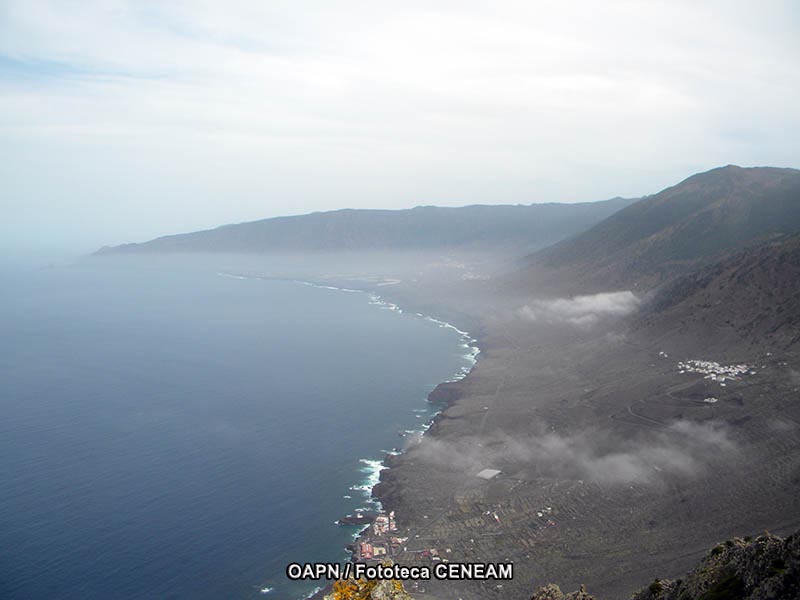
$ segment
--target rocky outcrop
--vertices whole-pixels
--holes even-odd
[[[631,600],[796,600],[800,598],[800,531],[784,539],[768,533],[755,539],[745,538],[734,538],[714,547],[684,579],[657,579],[633,595]],[[549,584],[536,591],[530,600],[595,600],[582,585],[580,591],[564,594],[557,585]]]
[[[323,600],[413,600],[411,596],[406,592],[401,582],[397,580],[362,580],[348,579],[335,582],[331,593],[325,596]]]
[[[684,578],[676,580],[656,580],[633,596],[633,600],[787,600],[800,598],[800,531],[784,539],[768,533],[753,540],[735,538],[717,546],[709,552],[699,565]]]
[[[549,584],[546,586],[542,587],[534,593],[530,600],[595,600],[594,597],[587,593],[584,586],[581,586],[579,591],[564,594],[556,584]]]

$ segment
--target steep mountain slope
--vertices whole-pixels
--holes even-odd
[[[694,273],[680,277],[663,287],[648,306],[639,324],[653,336],[659,337],[668,331],[696,344],[700,340],[714,340],[718,343],[743,342],[751,344],[770,343],[776,348],[787,348],[800,342],[800,234],[783,237],[754,248],[748,248]]]
[[[529,271],[561,272],[563,278],[571,278],[606,288],[644,288],[658,284],[720,258],[729,252],[767,241],[773,236],[800,231],[800,171],[792,169],[766,168],[744,168],[728,166],[695,175],[674,186],[625,208],[584,233],[545,249],[530,257]]]
[[[634,201],[620,198],[594,203],[475,206],[448,208],[428,206],[405,210],[342,210],[268,219],[224,226],[211,230],[162,237],[148,242],[100,249],[99,254],[143,252],[290,252],[356,250],[421,250],[442,248],[483,249],[498,249],[523,254],[583,231]]]

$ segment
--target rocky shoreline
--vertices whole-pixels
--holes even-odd
[[[359,513],[354,516],[348,515],[339,519],[338,524],[344,526],[364,526],[363,531],[346,547],[353,562],[358,560],[358,548],[360,543],[368,539],[367,533],[377,517],[395,511],[395,507],[401,506],[402,491],[392,476],[393,467],[399,465],[408,448],[404,448],[398,452],[390,452],[385,455],[382,462],[385,467],[379,474],[379,481],[371,490],[371,498],[378,502],[381,508],[378,512]],[[485,343],[480,337],[453,325],[448,321],[434,317],[428,317],[454,328],[470,340],[470,346],[478,348],[479,352],[475,355],[474,362],[469,372],[464,373],[457,379],[441,382],[426,397],[428,403],[439,408],[426,429],[418,433],[416,443],[420,443],[422,436],[435,436],[441,421],[446,418],[444,412],[456,404],[463,395],[465,382],[477,366],[485,350]],[[321,600],[332,591],[332,583],[328,583],[306,600]],[[330,285],[347,289],[353,289],[353,282],[311,282],[311,285]],[[367,288],[358,290],[377,296],[378,288]],[[397,513],[397,523],[406,526],[408,521],[403,519],[402,513]],[[413,308],[402,308],[403,312],[422,315]],[[397,301],[391,300],[381,297],[381,299],[391,305],[398,306]]]
[[[392,510],[397,511],[401,506],[399,499],[402,492],[393,476],[392,468],[400,463],[405,452],[397,454],[387,454],[384,459],[384,464],[387,468],[380,472],[380,481],[373,487],[372,497],[380,503],[384,510]],[[440,383],[429,394],[427,398],[428,402],[435,405],[441,405],[441,410],[433,417],[430,427],[420,435],[427,436],[436,436],[440,422],[446,418],[444,414],[446,410],[454,405],[464,394],[464,382],[470,376],[468,374],[460,380]],[[398,521],[402,524],[406,523],[400,510],[398,514]]]

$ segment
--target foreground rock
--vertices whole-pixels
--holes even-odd
[[[331,593],[325,596],[323,600],[413,600],[411,596],[406,592],[401,582],[397,580],[361,580],[349,579],[335,582]]]
[[[646,588],[634,595],[633,600],[722,600],[726,599],[759,600],[784,600],[800,598],[800,531],[784,539],[769,533],[750,541],[737,538],[716,546],[684,580],[656,580]]]
[[[633,595],[632,600],[792,600],[800,598],[800,531],[784,539],[768,533],[753,540],[735,538],[717,546],[710,551],[696,568],[683,579],[669,580],[656,579],[648,586]],[[557,585],[549,584],[536,591],[530,600],[595,600],[581,585],[580,591],[564,594]]]
[[[556,584],[550,584],[539,589],[531,598],[531,600],[595,600],[593,596],[589,595],[585,590],[583,585],[579,591],[565,594],[561,590]]]

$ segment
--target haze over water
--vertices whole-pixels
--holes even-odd
[[[0,426],[0,538],[0,598],[296,598],[314,589],[315,583],[290,584],[282,574],[288,561],[342,560],[354,530],[333,525],[335,519],[365,505],[371,470],[387,449],[403,444],[397,432],[420,427],[434,413],[424,398],[435,385],[471,365],[460,335],[452,329],[372,303],[368,295],[315,288],[287,282],[221,277],[210,267],[179,268],[165,262],[87,261],[66,267],[40,269],[3,267],[4,292],[0,297],[0,406],[3,416]]]

